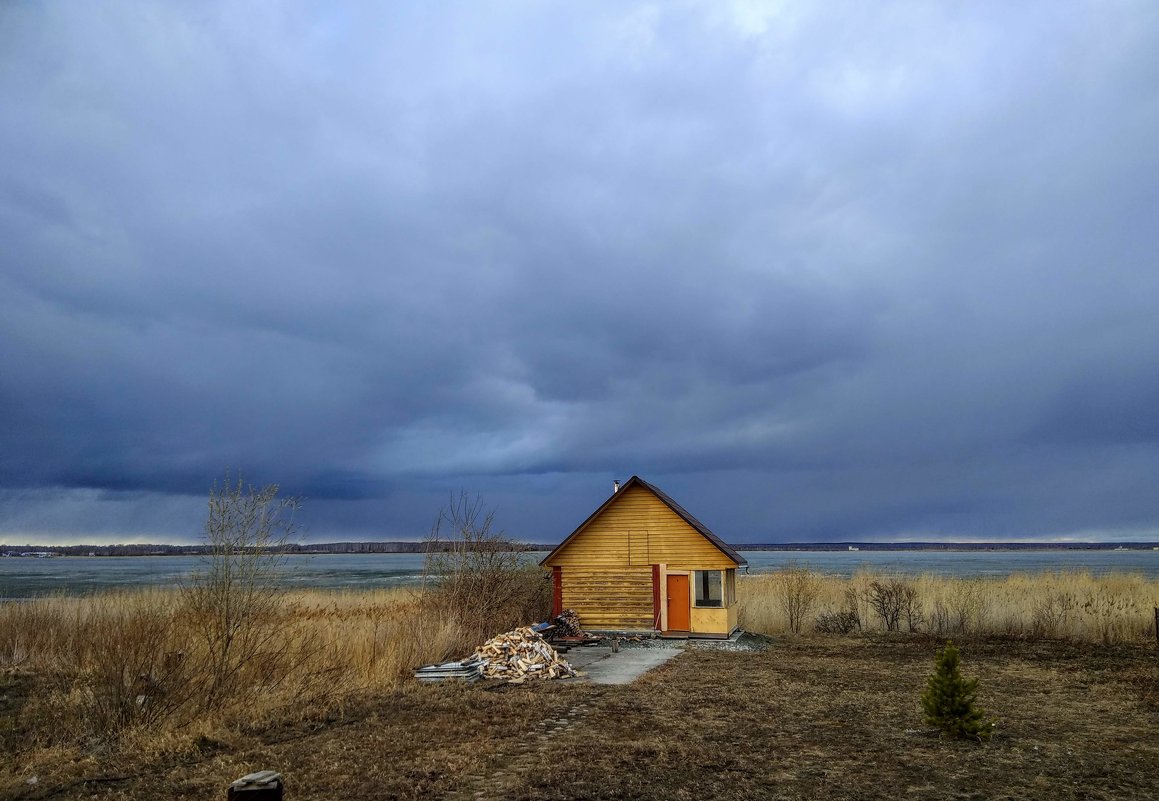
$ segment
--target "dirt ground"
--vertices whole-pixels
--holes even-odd
[[[919,701],[938,643],[926,639],[838,638],[779,639],[764,653],[691,650],[627,687],[602,687],[583,684],[417,686],[400,693],[363,698],[330,718],[203,736],[145,758],[130,752],[61,753],[54,761],[22,751],[0,768],[0,797],[15,799],[88,799],[223,798],[229,781],[253,770],[271,768],[284,772],[287,799],[669,799],[732,798],[1149,799],[1159,797],[1159,661],[1154,645],[1113,647],[992,640],[960,643],[965,675],[980,678],[979,701],[998,724],[990,743],[944,741],[922,724]]]

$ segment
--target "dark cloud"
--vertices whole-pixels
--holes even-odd
[[[0,537],[187,538],[200,527],[200,497],[228,466],[306,497],[312,538],[417,537],[450,491],[465,486],[494,500],[513,535],[552,541],[585,516],[617,477],[637,472],[663,485],[728,538],[743,540],[873,537],[1159,536],[1153,479],[1159,459],[1159,271],[1154,270],[1159,209],[1159,13],[1147,2],[1059,9],[1051,4],[876,9],[732,3],[684,7],[536,4],[415,10],[288,3],[260,10],[233,3],[70,6],[7,4],[0,11]]]

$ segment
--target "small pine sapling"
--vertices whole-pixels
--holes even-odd
[[[959,652],[952,642],[947,642],[946,647],[937,653],[935,673],[929,677],[927,688],[921,699],[927,722],[937,727],[945,734],[955,737],[973,739],[981,741],[990,737],[994,724],[985,719],[983,710],[974,705],[978,679],[964,679],[960,672]]]

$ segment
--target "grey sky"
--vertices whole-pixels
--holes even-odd
[[[452,488],[483,492],[510,534],[544,542],[562,537],[606,496],[612,479],[638,473],[665,489],[730,541],[902,537],[1159,538],[1159,7],[1152,3],[950,3],[394,4],[63,2],[0,5],[0,540],[182,540],[197,535],[207,488],[228,466],[302,496],[313,539],[418,537]]]

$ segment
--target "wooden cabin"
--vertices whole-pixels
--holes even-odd
[[[660,633],[673,636],[727,637],[737,629],[736,568],[748,562],[660,489],[634,475],[540,563],[552,570],[554,615],[568,608],[576,611],[585,630]]]

